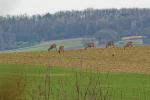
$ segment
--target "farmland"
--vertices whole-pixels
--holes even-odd
[[[10,84],[14,82],[8,80],[10,79],[13,80],[13,76],[17,76],[18,80],[18,75],[23,79],[25,79],[25,91],[24,96],[27,96],[28,100],[86,100],[90,100],[94,98],[97,100],[149,100],[150,98],[149,94],[150,88],[150,46],[145,47],[141,47],[122,49],[123,48],[102,49],[96,48],[98,49],[78,50],[70,50],[66,51],[62,54],[58,54],[58,53],[54,51],[48,52],[49,51],[34,52],[8,53],[4,53],[0,54],[0,86],[4,87],[3,84],[8,81]],[[13,100],[12,98],[6,100]],[[9,86],[9,91],[11,88]],[[15,90],[14,88],[11,90]]]
[[[144,47],[128,48],[125,50],[121,48],[105,49],[104,48],[100,49],[99,48],[95,49],[81,50],[83,49],[77,50],[70,50],[66,51],[62,54],[57,54],[59,53],[54,51],[50,52],[46,51],[40,52],[32,52],[12,53],[4,53],[0,54],[0,63],[19,64],[43,65],[50,66],[55,66],[72,67],[76,67],[85,69],[89,68],[93,68],[92,69],[104,72],[119,72],[138,73],[150,73],[150,47],[148,46]]]
[[[83,38],[72,38],[74,39],[70,39],[58,40],[48,41],[35,44],[33,43],[35,45],[24,47],[19,48],[12,50],[7,50],[2,52],[24,52],[39,51],[46,51],[52,43],[56,43],[58,46],[63,44],[64,46],[65,44],[65,48],[68,49],[77,49],[81,47],[82,47],[82,43],[81,43]]]

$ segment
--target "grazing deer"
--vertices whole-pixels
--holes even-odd
[[[51,45],[48,49],[49,52],[51,50],[54,49],[57,51],[57,45],[55,43]]]
[[[85,50],[89,48],[96,48],[96,47],[95,43],[91,42],[93,43],[88,43],[86,47],[85,46]]]
[[[113,41],[109,41],[106,45],[106,48],[115,48],[114,42]]]
[[[63,46],[59,46],[59,48],[58,53],[61,54],[59,53],[64,52],[64,46],[62,45]]]
[[[133,42],[131,41],[127,43],[124,47],[124,49],[130,47],[134,47]]]

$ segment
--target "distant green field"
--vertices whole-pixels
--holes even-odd
[[[19,48],[18,49],[3,51],[6,52],[19,52],[34,51],[47,51],[47,50],[52,43],[56,43],[59,47],[59,45],[64,45],[65,47],[65,49],[74,49],[81,48],[83,46],[81,42],[82,42],[82,38],[75,38],[73,39],[58,40],[45,42],[31,46],[27,47]]]
[[[141,74],[119,73],[97,73],[93,71],[82,71],[79,69],[74,68],[52,67],[39,66],[27,65],[4,64],[0,64],[0,86],[4,86],[2,85],[9,80],[8,86],[4,87],[6,89],[10,90],[10,85],[14,77],[21,75],[22,79],[25,79],[26,88],[25,91],[26,96],[28,99],[26,100],[78,100],[78,98],[80,98],[79,100],[93,100],[94,97],[98,98],[94,100],[150,100],[150,75]],[[0,88],[0,92],[1,90],[2,88]],[[45,99],[48,98],[50,99]]]

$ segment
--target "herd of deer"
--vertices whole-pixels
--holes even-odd
[[[106,44],[106,48],[115,48],[116,47],[114,43],[112,42],[114,41],[110,41]],[[95,43],[88,43],[86,47],[83,49],[87,50],[89,48],[96,48],[96,47]],[[48,51],[53,50],[51,49],[55,49],[57,52],[57,46],[54,42],[51,46],[50,44],[50,48],[49,46]],[[133,44],[133,42],[129,41],[131,42],[129,42],[123,47],[124,49],[130,47],[134,47]],[[62,46],[59,46],[58,53],[63,53],[64,51],[64,45],[60,45]]]
[[[57,52],[57,45],[55,43],[51,45],[48,50],[49,51],[53,49],[55,49]],[[64,52],[64,46],[62,45],[60,46],[59,47],[58,51],[59,53]]]
[[[106,44],[106,48],[115,48],[116,47],[114,43],[112,42],[114,41],[110,41]],[[124,49],[130,47],[134,47],[133,42],[131,41],[127,43],[125,44],[127,45],[124,45],[123,49],[124,47]]]

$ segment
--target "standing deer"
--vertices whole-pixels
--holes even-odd
[[[55,43],[51,45],[48,49],[49,52],[51,50],[54,49],[57,51],[57,45]]]
[[[58,53],[61,54],[59,53],[64,52],[64,46],[62,45],[60,46],[59,47]]]
[[[93,43],[88,43],[86,47],[85,46],[85,50],[89,48],[96,48],[96,47],[95,43],[91,42]]]
[[[124,49],[130,47],[134,47],[133,42],[131,41],[127,43],[124,47]]]
[[[109,41],[106,45],[106,48],[114,48],[115,46],[113,41]]]

